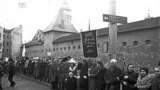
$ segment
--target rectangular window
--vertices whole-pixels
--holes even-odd
[[[7,42],[7,46],[9,46],[9,42]]]
[[[7,35],[7,39],[9,39],[9,35]]]
[[[66,47],[64,47],[64,50],[66,50]]]
[[[122,42],[122,46],[124,47],[128,45],[127,44],[126,42]]]
[[[5,49],[3,49],[3,53],[5,53]]]
[[[151,40],[145,40],[145,45],[147,46],[151,46]]]
[[[3,42],[3,46],[5,46],[5,42]]]
[[[4,40],[5,38],[5,33],[3,36]]]
[[[75,46],[73,46],[73,51],[75,48]]]
[[[108,53],[109,42],[105,42],[101,45],[103,46],[102,49],[103,47],[103,52],[106,53]]]
[[[134,41],[133,44],[133,46],[138,46],[138,41]]]
[[[8,49],[6,49],[6,53],[8,53]]]
[[[0,39],[1,41],[1,36],[2,34],[0,32]]]
[[[59,49],[62,50],[62,48]]]
[[[79,49],[82,47],[78,46],[78,50]]]
[[[68,50],[70,50],[70,47],[68,47]]]
[[[100,46],[98,42],[98,44],[98,49]]]
[[[0,49],[2,49],[2,43],[0,43]]]
[[[70,43],[73,44],[73,41]]]

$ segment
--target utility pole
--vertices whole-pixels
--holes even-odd
[[[108,50],[109,56],[108,56],[110,61],[110,59],[117,59],[117,23],[127,24],[127,17],[120,16],[116,16],[116,0],[110,0],[109,3],[109,12],[108,13],[110,14],[103,14],[103,21],[105,22],[109,22],[108,26],[109,28],[109,38],[108,36],[109,40],[109,52]]]
[[[117,24],[112,22],[109,22],[108,26],[109,28],[109,53],[111,56],[110,60],[111,59],[116,59],[117,57]],[[109,3],[109,12],[107,12],[111,15],[116,15],[116,0],[110,0]]]

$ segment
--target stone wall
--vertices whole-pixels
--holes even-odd
[[[126,65],[130,63],[136,64],[137,67],[144,66],[146,66],[153,70],[153,68],[155,65],[156,67],[159,60],[159,38],[160,28],[159,27],[155,27],[151,28],[147,28],[139,30],[135,30],[118,33],[117,47],[118,51],[117,57],[118,63],[118,67],[119,65],[122,69],[125,61],[125,65]],[[83,56],[83,48],[80,40],[75,40],[63,42],[52,44],[50,38],[46,36],[46,41],[49,40],[49,42],[52,47],[50,47],[46,44],[44,44],[44,49],[40,56],[45,57],[47,52],[45,48],[50,48],[51,56],[52,57],[56,58],[60,57],[71,56],[77,60],[82,56]],[[106,52],[104,52],[104,43],[108,42],[108,35],[100,36],[98,35],[97,39],[97,43],[98,47],[97,46],[98,51],[98,55],[97,59],[107,63],[109,60],[110,55]],[[33,47],[29,49],[42,49],[42,45],[41,47],[33,46]],[[54,33],[52,39],[57,36],[59,35]],[[36,54],[32,54],[33,56]],[[126,44],[123,43],[125,42]]]
[[[157,28],[151,28],[139,30],[132,31],[120,33],[118,33],[117,47],[118,51],[117,59],[120,67],[122,67],[124,60],[126,65],[130,63],[136,64],[138,66],[136,67],[145,66],[150,67],[152,70],[154,66],[156,66],[159,60],[159,38],[158,40],[159,34],[159,30],[160,30],[157,26]],[[55,49],[54,54],[53,52],[53,57],[63,57],[69,55],[75,58],[83,56],[82,48],[81,41],[79,40],[75,41],[74,41],[59,43],[58,45],[54,44],[53,46]],[[104,51],[103,44],[104,42],[108,42],[108,36],[104,36],[102,37],[98,37],[97,41],[98,45],[97,50],[98,48],[98,53],[99,55],[97,59],[102,61],[104,62],[108,62],[109,60],[108,61],[110,54],[109,56],[106,52],[102,52]],[[145,40],[149,40],[150,42],[150,44],[146,44],[147,41]],[[126,42],[126,46],[123,46],[123,42]],[[138,41],[137,45],[134,45],[135,40],[137,43]],[[73,49],[73,46],[75,46],[75,49]],[[79,46],[81,47],[79,50],[78,47]],[[63,49],[66,47],[66,50]],[[67,48],[70,47],[70,50]],[[58,51],[57,49],[58,47]]]

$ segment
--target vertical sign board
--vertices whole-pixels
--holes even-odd
[[[98,56],[97,49],[97,42],[96,38],[97,40],[96,34],[96,30],[91,30],[93,31],[81,32],[81,33],[82,40],[83,50],[84,57],[89,58],[96,58]]]

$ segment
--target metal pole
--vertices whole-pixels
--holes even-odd
[[[110,38],[109,42],[110,40],[109,45],[109,52],[111,56],[110,60],[111,59],[113,58],[114,59],[116,59],[117,55],[117,24],[115,23],[111,23],[111,21],[108,25],[109,29],[109,40]],[[111,15],[116,15],[116,0],[110,0],[109,5],[109,12],[107,12]]]

